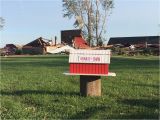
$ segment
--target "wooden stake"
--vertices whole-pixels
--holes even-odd
[[[100,76],[90,76],[80,75],[80,92],[82,96],[101,96],[101,81]]]

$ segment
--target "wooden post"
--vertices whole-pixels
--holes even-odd
[[[80,75],[80,92],[82,96],[101,96],[101,81],[100,76],[90,76]]]

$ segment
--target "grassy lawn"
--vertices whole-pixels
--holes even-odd
[[[1,106],[0,110],[2,119],[70,119],[115,119],[117,118],[122,119],[129,118],[136,119],[145,118],[154,119],[158,119],[159,115],[159,61],[158,57],[126,57],[116,56],[111,59],[110,71],[114,72],[118,75],[115,77],[102,77],[102,90],[103,94],[102,97],[83,97],[79,95],[79,76],[66,76],[61,73],[69,69],[68,60],[68,56],[62,55],[54,55],[52,56],[43,56],[21,57],[7,57],[1,58],[1,80],[0,84],[1,94]]]

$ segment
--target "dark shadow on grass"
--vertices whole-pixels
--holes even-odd
[[[54,95],[63,96],[61,95],[66,96],[80,96],[80,93],[76,92],[66,92],[52,91],[38,90],[19,90],[11,92],[1,91],[1,95],[7,95],[20,96],[28,94],[35,94],[50,95]]]
[[[145,107],[150,110],[145,110],[147,109],[143,110],[143,109],[139,111],[132,112],[118,116],[117,117],[125,119],[158,119],[159,117],[158,111],[156,112],[154,111],[159,109],[159,100],[157,99],[126,99],[119,101],[122,105],[123,104],[133,106],[141,107]],[[131,107],[130,109],[132,109]],[[114,116],[113,117],[114,119]]]
[[[94,106],[92,107],[86,108],[85,110],[78,112],[74,115],[68,118],[69,119],[88,119],[95,115],[97,112],[100,112],[105,110],[109,108],[105,106]]]
[[[144,111],[137,111],[139,112],[134,111],[134,112],[122,114],[123,113],[119,114],[116,114],[116,113],[110,116],[111,119],[126,119],[126,120],[130,119],[128,120],[132,119],[136,119],[137,120],[142,119],[146,120],[145,119],[153,120],[151,119],[157,119],[158,120],[159,116],[158,113],[153,112],[155,111],[142,112]]]
[[[159,109],[159,100],[157,99],[125,99],[119,102],[122,102],[120,103],[126,104],[132,106],[140,106],[154,109]]]

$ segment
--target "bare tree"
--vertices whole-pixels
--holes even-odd
[[[74,22],[75,27],[79,27],[83,32],[86,37],[88,42],[90,46],[96,43],[97,47],[102,41],[103,43],[103,34],[106,29],[106,23],[107,17],[111,12],[112,7],[113,9],[113,0],[63,0],[63,5],[64,17],[68,17],[69,19],[73,17],[75,17],[75,24]]]
[[[4,22],[5,22],[4,18],[0,17],[0,28],[1,30],[4,26]]]

